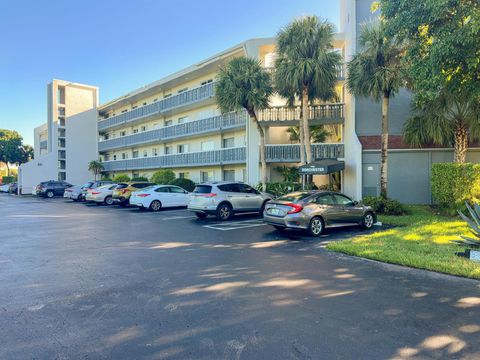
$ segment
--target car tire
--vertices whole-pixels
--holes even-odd
[[[230,205],[225,203],[226,204],[220,204],[217,208],[216,215],[217,219],[222,221],[226,221],[232,218],[233,213],[232,208]]]
[[[46,194],[47,198],[53,198],[54,196],[54,192],[52,191],[48,191]]]
[[[267,201],[264,201],[259,212],[259,213],[262,217],[265,209],[266,203],[270,200],[265,200]]]
[[[112,196],[107,196],[104,200],[105,205],[108,205],[109,206],[113,204],[113,200]]]
[[[195,212],[195,214],[197,217],[197,218],[201,219],[205,219],[208,215],[205,213]]]
[[[280,232],[282,232],[286,230],[287,229],[283,226],[273,225],[273,226],[275,229],[276,230]]]
[[[126,199],[122,197],[122,198],[119,199],[119,205],[122,207],[126,207],[127,203]]]
[[[368,230],[372,228],[374,223],[375,223],[375,219],[373,213],[369,212],[367,212],[363,217],[361,223],[361,227],[366,230]]]
[[[158,200],[153,200],[150,205],[149,207],[150,209],[151,210],[155,212],[160,211],[162,209],[162,205],[160,201]]]
[[[312,236],[317,237],[322,235],[325,227],[324,222],[322,218],[317,216],[312,218],[309,223],[307,231],[310,236]]]

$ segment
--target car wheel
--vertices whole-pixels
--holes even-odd
[[[54,196],[54,192],[52,191],[48,191],[46,194],[48,198],[53,198]]]
[[[123,207],[124,207],[128,204],[127,203],[126,199],[122,197],[122,198],[119,199],[119,205]]]
[[[104,203],[109,206],[113,204],[113,198],[111,196],[107,196],[104,200]]]
[[[197,218],[201,219],[205,219],[207,216],[207,214],[205,213],[195,212],[195,214],[197,217]]]
[[[324,229],[324,222],[322,218],[318,217],[315,217],[311,219],[307,230],[310,236],[319,236],[323,233]]]
[[[262,214],[262,217],[265,209],[266,203],[269,201],[267,200],[265,201],[264,201],[259,212],[261,216]]]
[[[274,228],[278,231],[282,232],[286,230],[286,228],[282,226],[273,225]]]
[[[372,213],[370,212],[368,212],[363,216],[361,224],[362,228],[367,229],[367,230],[372,228],[374,224],[374,217]]]
[[[154,200],[150,205],[150,209],[155,212],[161,210],[162,206],[161,202],[157,200]]]
[[[230,205],[226,204],[221,204],[217,209],[217,213],[216,215],[218,220],[224,221],[229,220],[232,216],[232,209]]]

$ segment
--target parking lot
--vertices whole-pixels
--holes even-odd
[[[164,210],[157,213],[116,206],[98,206],[58,199],[44,199],[0,194],[0,321],[0,359],[329,359],[390,359],[457,358],[472,359],[480,357],[480,282],[378,263],[327,252],[326,243],[354,236],[361,230],[354,228],[330,230],[319,239],[308,237],[300,232],[279,233],[253,215],[243,215],[224,223],[212,218],[200,220],[185,209]]]

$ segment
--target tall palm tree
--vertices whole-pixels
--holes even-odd
[[[97,180],[97,176],[104,170],[104,166],[101,161],[95,160],[91,160],[88,165],[88,169],[89,171],[94,173],[94,180]]]
[[[478,103],[467,97],[463,97],[442,91],[436,99],[420,108],[416,107],[414,110],[414,116],[407,120],[404,127],[404,138],[406,142],[414,146],[421,146],[427,144],[434,144],[454,147],[454,162],[459,163],[465,163],[469,138],[471,141],[480,139],[480,107]]]
[[[231,60],[223,67],[219,70],[215,91],[216,102],[222,113],[243,109],[245,109],[253,123],[256,125],[260,138],[260,154],[262,190],[266,191],[267,176],[265,146],[265,133],[258,120],[257,111],[269,107],[269,99],[273,92],[273,88],[270,75],[261,65],[257,60],[251,58],[239,57]]]
[[[275,66],[275,82],[278,93],[288,99],[299,99],[302,107],[300,123],[300,127],[303,132],[300,137],[301,153],[306,152],[306,163],[312,162],[312,155],[310,138],[309,113],[308,108],[309,102],[316,99],[328,101],[336,96],[335,89],[337,78],[337,70],[341,63],[341,55],[333,50],[334,32],[334,25],[315,16],[306,16],[295,20],[279,31],[277,38],[277,58]]]
[[[321,143],[325,142],[327,138],[331,134],[321,125],[316,125],[314,126],[310,126],[310,139],[312,143]],[[296,143],[300,141],[300,127],[294,126],[295,127],[290,127],[286,130],[289,135],[290,141]]]
[[[355,55],[348,64],[347,79],[347,86],[352,95],[369,98],[375,101],[382,101],[381,138],[381,196],[387,198],[388,136],[388,122],[389,102],[392,97],[396,95],[404,83],[403,71],[401,61],[401,57],[404,50],[403,44],[399,42],[396,38],[387,36],[385,29],[384,23],[380,21],[364,25],[359,38],[360,52]]]

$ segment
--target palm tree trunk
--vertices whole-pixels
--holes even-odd
[[[252,120],[256,125],[260,136],[260,153],[261,173],[262,191],[266,192],[267,180],[267,173],[266,154],[265,137],[265,133],[262,127],[259,122],[255,112],[254,110],[248,112]]]
[[[388,131],[388,122],[389,100],[389,96],[385,94],[383,98],[382,109],[382,126],[381,143],[381,163],[380,186],[380,194],[382,198],[387,198],[387,189],[388,177],[387,173],[388,167]]]
[[[305,143],[303,125],[303,117],[302,112],[301,110],[300,115],[299,132],[300,152],[300,161],[301,165],[305,164]]]
[[[306,156],[306,160],[307,164],[312,162],[312,155],[310,137],[310,132],[308,112],[308,88],[306,87],[305,86],[302,92],[302,112],[303,122],[304,138]]]
[[[468,130],[466,125],[463,121],[457,120],[455,126],[454,150],[454,162],[462,164],[466,162],[466,155],[468,148]]]
[[[9,162],[7,161],[5,162],[7,169],[7,175],[9,178],[10,174],[10,171]]]

